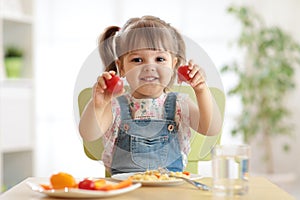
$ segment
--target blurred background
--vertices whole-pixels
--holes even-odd
[[[55,172],[64,171],[78,177],[92,176],[97,177],[104,176],[104,169],[101,163],[90,160],[84,155],[81,139],[78,133],[77,124],[74,118],[73,103],[74,88],[78,74],[84,62],[96,50],[98,36],[107,26],[114,25],[122,26],[130,17],[140,17],[144,15],[153,15],[159,17],[172,25],[203,48],[214,63],[219,73],[223,66],[244,58],[243,51],[231,44],[236,42],[241,30],[240,23],[232,15],[228,14],[227,9],[230,5],[241,5],[248,6],[256,12],[264,21],[266,26],[277,26],[293,37],[296,42],[300,43],[300,28],[298,21],[300,17],[300,1],[296,0],[245,0],[241,1],[233,0],[175,0],[171,1],[153,0],[83,0],[0,0],[1,9],[0,22],[0,143],[0,184],[2,189],[8,188],[28,176],[38,176],[47,177]],[[290,135],[280,135],[272,140],[276,175],[275,182],[292,194],[297,196],[295,187],[299,188],[300,160],[297,154],[300,149],[299,126],[300,110],[299,101],[300,82],[298,65],[295,69],[295,89],[286,95],[285,103],[291,111],[291,115],[284,120],[294,124],[294,128],[290,130]],[[241,104],[238,98],[227,96],[225,116],[221,144],[239,144],[244,142],[242,136],[233,137],[231,133],[232,127],[237,123],[236,116],[242,113]],[[12,46],[22,51],[23,61],[21,71],[19,74],[16,66],[9,73],[6,64],[6,51]],[[226,94],[239,80],[233,74],[220,74]],[[205,175],[210,175],[210,162],[199,163],[199,170]],[[282,140],[289,144],[289,152],[282,152],[280,147]]]

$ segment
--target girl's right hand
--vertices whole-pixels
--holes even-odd
[[[124,90],[117,94],[112,94],[112,93],[107,91],[107,86],[105,82],[105,80],[108,80],[112,78],[112,75],[116,75],[114,71],[110,71],[108,72],[104,72],[97,78],[97,82],[94,84],[93,89],[93,100],[95,108],[104,108],[111,100],[115,95],[119,95],[123,93],[124,91]]]

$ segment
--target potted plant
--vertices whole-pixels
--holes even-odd
[[[23,52],[21,49],[14,46],[9,46],[11,47],[7,47],[5,51],[5,58],[4,62],[5,62],[6,73],[8,78],[18,78],[20,77],[23,63]]]
[[[300,46],[293,38],[277,26],[267,27],[259,16],[253,12],[250,8],[244,7],[236,7],[232,6],[228,8],[228,12],[236,17],[241,24],[241,32],[236,42],[238,48],[244,53],[243,61],[239,62],[236,60],[231,64],[223,66],[221,70],[222,73],[232,73],[237,77],[238,81],[228,92],[229,96],[237,96],[241,99],[242,109],[239,115],[234,126],[231,131],[232,135],[236,135],[241,134],[245,143],[248,143],[254,138],[260,135],[259,139],[262,146],[262,158],[265,162],[265,171],[269,174],[274,173],[274,168],[272,139],[277,136],[287,135],[288,136],[292,135],[292,124],[287,123],[290,113],[285,102],[286,94],[292,91],[295,86],[294,77],[295,70],[300,64]],[[282,145],[284,151],[289,151],[289,144]]]

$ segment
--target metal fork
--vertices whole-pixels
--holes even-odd
[[[170,173],[168,169],[164,168],[158,168],[158,171],[162,174],[166,174],[170,177],[178,178],[183,180],[191,184],[197,188],[205,191],[209,191],[211,190],[210,187],[202,183],[192,180],[188,178],[183,177],[174,175]]]

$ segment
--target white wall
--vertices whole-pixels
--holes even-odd
[[[103,171],[101,165],[87,159],[83,152],[80,138],[78,134],[73,111],[73,95],[75,82],[80,69],[87,58],[97,47],[97,38],[104,28],[110,25],[117,25],[122,26],[128,18],[150,14],[158,16],[176,27],[185,35],[197,42],[208,54],[218,68],[232,60],[239,53],[235,50],[229,48],[229,42],[237,35],[239,28],[235,20],[226,13],[225,8],[234,1],[222,0],[202,1],[192,0],[175,0],[171,2],[159,0],[149,1],[144,0],[36,0],[36,58],[36,84],[37,92],[36,96],[37,108],[37,150],[36,176],[47,176],[55,171],[66,171],[78,176],[103,176]],[[290,8],[296,14],[295,5],[299,6],[299,2],[295,0],[284,1],[277,0],[264,3],[260,1],[252,2],[263,13],[267,15],[269,20],[279,21],[290,31],[299,37],[299,29],[291,22],[290,18],[280,18],[286,14],[293,15],[289,13]],[[241,143],[240,138],[232,138],[229,132],[230,127],[233,122],[233,115],[239,112],[236,99],[227,99],[227,104],[222,143]],[[235,82],[232,77],[221,76],[226,90]],[[279,12],[278,18],[270,17],[274,10],[286,5],[284,12]],[[250,0],[245,2],[250,5]],[[284,22],[289,21],[289,26]]]
[[[84,155],[80,137],[78,133],[73,114],[73,92],[76,78],[82,64],[90,53],[96,48],[97,37],[104,27],[112,23],[114,19],[114,14],[111,10],[107,10],[106,7],[114,7],[107,1],[96,1],[46,0],[41,0],[36,2],[36,16],[36,79],[37,124],[37,152],[36,175],[41,176],[47,176],[55,171],[65,171],[78,176],[102,176],[103,173],[101,165],[90,160]]]

